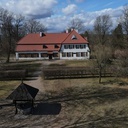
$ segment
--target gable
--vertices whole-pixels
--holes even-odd
[[[67,37],[63,42],[63,44],[70,44],[68,43],[72,44],[75,44],[88,43],[86,39],[85,39],[74,30],[72,31],[71,31],[69,35]]]

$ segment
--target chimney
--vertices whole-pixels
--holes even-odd
[[[72,31],[75,29],[71,28],[71,32]]]
[[[40,37],[42,37],[42,32],[40,32]]]
[[[88,38],[87,37],[83,37],[87,40],[88,42]]]
[[[78,29],[76,29],[75,30],[78,34]]]
[[[68,29],[67,28],[66,33],[68,33]]]
[[[45,33],[41,32],[40,33],[40,37],[46,36],[45,35]]]

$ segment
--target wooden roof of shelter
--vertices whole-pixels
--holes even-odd
[[[33,100],[37,94],[39,90],[39,89],[33,87],[22,82],[8,97],[5,99],[9,99],[19,101]]]

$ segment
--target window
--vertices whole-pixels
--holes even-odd
[[[73,49],[74,47],[74,45],[69,45],[69,49]]]
[[[79,49],[80,47],[80,45],[76,45],[76,49]]]
[[[85,52],[81,52],[81,57],[85,57]]]
[[[77,52],[76,55],[76,57],[80,57],[80,52]]]
[[[48,57],[47,53],[43,53],[42,52],[41,57]]]
[[[72,57],[72,53],[70,51],[68,54],[67,52],[67,57]]]
[[[67,57],[67,53],[65,51],[63,54],[62,52],[62,57]]]
[[[35,58],[39,56],[38,55],[37,53],[32,53],[31,56],[32,57],[34,58],[35,56]]]
[[[70,47],[68,45],[64,45],[64,49],[68,49]]]
[[[22,53],[19,53],[19,57],[26,57],[26,54]]]
[[[87,55],[85,56],[88,56],[88,52],[84,53]]]
[[[31,57],[31,53],[27,53],[29,54],[26,54],[26,57]]]
[[[58,48],[60,47],[56,44],[55,43],[54,48]]]
[[[80,48],[83,49],[84,47],[84,45],[80,45]]]
[[[78,38],[74,35],[73,34],[71,39],[73,40],[76,40]]]
[[[84,48],[86,48],[86,45],[84,45]]]
[[[58,53],[54,53],[53,56],[54,57],[58,57]]]

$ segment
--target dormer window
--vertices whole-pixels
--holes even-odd
[[[60,47],[56,44],[55,43],[54,48],[58,48]]]
[[[44,49],[47,48],[47,47],[44,43],[43,46]]]
[[[78,38],[74,35],[73,34],[71,39],[73,40],[76,40]]]

